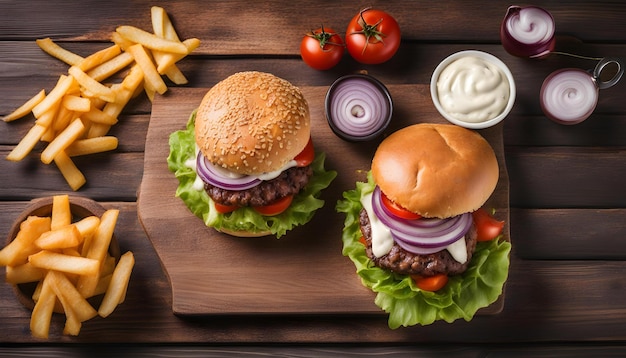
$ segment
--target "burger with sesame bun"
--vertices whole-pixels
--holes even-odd
[[[180,181],[176,195],[182,198],[191,211],[202,219],[206,225],[231,235],[249,237],[272,235],[280,237],[295,226],[305,224],[324,203],[319,197],[322,190],[329,186],[337,172],[324,170],[324,153],[317,153],[314,148],[310,130],[310,121],[308,105],[300,90],[287,81],[271,74],[251,71],[236,73],[218,83],[206,93],[199,106],[192,114],[185,130],[177,131],[170,136],[170,153],[167,164]]]
[[[460,318],[469,321],[478,310],[495,302],[502,292],[508,274],[510,245],[501,234],[504,222],[496,220],[483,206],[495,189],[499,178],[498,162],[490,144],[476,132],[450,124],[423,124],[410,125],[394,133],[381,142],[375,153],[366,183],[358,182],[356,189],[344,193],[344,199],[338,202],[337,210],[346,214],[345,226],[343,232],[343,254],[353,261],[363,284],[377,293],[375,303],[389,314],[389,327],[394,328],[418,324],[430,324],[437,320],[453,321]]]

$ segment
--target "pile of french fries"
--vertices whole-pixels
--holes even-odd
[[[163,95],[168,89],[162,76],[166,76],[175,84],[184,84],[189,81],[175,64],[197,48],[201,42],[195,37],[181,42],[164,8],[153,6],[151,10],[153,34],[133,26],[119,26],[112,35],[113,45],[84,58],[61,47],[48,38],[35,41],[42,50],[69,65],[68,75],[61,75],[55,87],[47,94],[42,90],[14,111],[2,118],[7,123],[32,113],[37,121],[6,158],[11,161],[19,161],[25,158],[40,141],[48,143],[41,154],[41,161],[46,164],[54,162],[71,188],[76,191],[86,183],[86,178],[73,162],[71,157],[114,150],[119,145],[116,137],[107,135],[111,126],[118,122],[118,117],[130,99],[144,91],[152,102],[156,92]],[[125,73],[120,83],[104,83],[123,70]]]
[[[6,282],[15,285],[33,282],[39,282],[32,297],[35,305],[31,315],[30,328],[33,336],[40,338],[48,338],[53,312],[65,313],[66,318],[63,334],[78,336],[83,322],[97,316],[106,317],[111,314],[118,305],[124,301],[134,262],[134,255],[129,251],[122,255],[117,263],[115,258],[109,254],[109,248],[118,216],[119,210],[109,209],[101,217],[89,216],[73,223],[69,195],[58,195],[53,197],[52,212],[50,217],[30,216],[20,225],[20,229],[16,237],[0,251],[0,266],[6,266]],[[104,294],[97,311],[86,299]]]

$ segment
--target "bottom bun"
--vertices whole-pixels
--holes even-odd
[[[221,228],[223,229],[215,229],[218,231],[232,236],[241,237],[259,237],[268,236],[272,234],[270,230],[258,232],[241,231],[237,231],[228,229]]]

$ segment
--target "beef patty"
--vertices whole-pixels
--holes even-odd
[[[465,236],[468,258],[466,262],[462,264],[455,260],[446,249],[435,253],[422,255],[412,253],[405,250],[394,242],[390,252],[380,257],[375,257],[372,251],[371,226],[366,210],[362,209],[360,213],[360,222],[361,230],[366,242],[366,255],[373,261],[376,266],[402,274],[414,274],[428,276],[443,273],[450,275],[461,274],[466,270],[476,246],[477,236],[475,227],[473,223],[467,234]]]
[[[307,185],[313,172],[309,165],[304,167],[293,167],[284,171],[277,177],[271,180],[262,182],[258,185],[249,189],[237,191],[227,190],[205,183],[205,189],[208,195],[216,202],[224,205],[237,206],[260,206],[267,205],[287,196],[296,194]]]

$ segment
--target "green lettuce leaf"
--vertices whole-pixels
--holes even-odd
[[[312,164],[313,174],[307,186],[295,196],[290,207],[281,214],[274,216],[263,216],[251,208],[245,207],[226,214],[220,214],[215,209],[214,203],[203,189],[199,191],[192,187],[197,173],[185,164],[188,159],[195,158],[196,151],[194,127],[196,111],[191,114],[185,129],[174,132],[169,136],[170,153],[167,160],[169,170],[174,173],[179,182],[175,195],[181,198],[192,213],[202,219],[206,225],[220,230],[225,229],[236,231],[262,232],[271,231],[278,239],[296,226],[305,224],[311,220],[316,210],[324,206],[324,201],[319,198],[322,190],[328,187],[337,175],[336,171],[328,171],[324,169],[325,153],[317,153]]]
[[[373,191],[375,184],[369,171],[367,183],[357,181],[356,189],[345,192],[342,200],[338,201],[336,210],[346,214],[342,238],[343,244],[343,255],[349,257],[354,264],[364,286],[376,292],[375,304],[389,314],[388,323],[390,328],[395,329],[401,326],[427,325],[441,319],[449,323],[461,318],[469,322],[478,310],[495,302],[502,292],[504,284],[508,276],[509,264],[510,243],[500,238],[486,242],[478,242],[476,249],[466,273],[450,277],[447,286],[436,292],[424,291],[416,287],[413,280],[407,275],[401,275],[376,267],[366,255],[364,245],[359,241],[362,236],[359,223],[359,213],[362,207],[360,201],[361,197]]]

